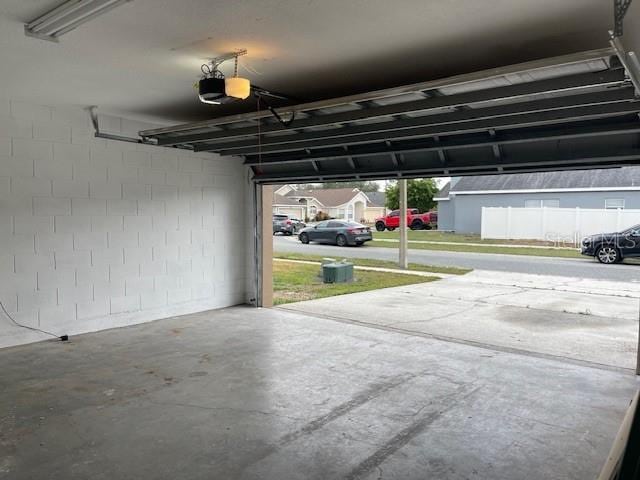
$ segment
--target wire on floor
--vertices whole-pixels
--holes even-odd
[[[59,336],[50,332],[34,327],[29,326],[21,324],[14,319],[8,312],[3,303],[0,300],[0,307],[4,313],[5,316],[14,324],[19,327],[38,332],[51,336],[58,339],[62,341],[68,341],[68,335]]]

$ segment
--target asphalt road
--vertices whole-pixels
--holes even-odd
[[[640,282],[640,265],[625,264],[603,265],[590,258],[574,259],[513,255],[436,251],[409,249],[409,261],[413,263],[443,266],[451,266],[487,270],[536,274],[617,281]],[[359,247],[339,247],[331,245],[310,244],[306,245],[300,243],[296,237],[284,237],[277,234],[274,238],[274,251],[284,252],[321,255],[334,258],[339,257],[364,258],[394,261],[398,259],[398,251],[392,248],[363,246]]]

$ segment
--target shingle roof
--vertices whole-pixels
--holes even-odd
[[[300,206],[300,203],[292,198],[288,198],[284,196],[276,194],[274,194],[273,199],[273,204],[276,205],[293,205]]]
[[[438,192],[435,196],[435,198],[447,198],[449,194],[451,182],[447,182]]]
[[[333,207],[345,204],[360,192],[360,190],[356,188],[338,188],[334,189],[301,190],[289,192],[286,197],[315,197],[320,203],[326,207]]]
[[[371,203],[371,206],[375,206],[384,207],[386,203],[386,193],[384,192],[365,192],[365,194],[369,199]]]
[[[635,187],[640,187],[640,167],[624,167],[618,168],[603,169],[529,173],[498,175],[471,176],[463,177],[451,188],[451,192],[512,190],[561,189],[600,188]],[[439,192],[438,197],[443,196]]]

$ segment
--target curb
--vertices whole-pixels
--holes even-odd
[[[432,277],[441,278],[448,278],[461,277],[457,275],[424,271],[406,270],[378,267],[360,266],[354,265],[354,269],[358,270],[373,271],[389,273],[394,273],[418,276],[434,278]],[[273,258],[274,261],[295,263],[313,265],[321,265],[321,262],[301,260],[294,260],[278,258]]]

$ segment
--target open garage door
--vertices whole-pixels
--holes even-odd
[[[140,132],[142,137],[164,146],[174,146],[243,157],[258,183],[307,182],[353,179],[491,174],[548,170],[614,167],[637,163],[640,159],[640,103],[633,86],[613,49],[601,49],[567,56],[347,97],[280,108],[279,117],[293,120],[285,126],[267,111],[217,118],[211,120]]]

